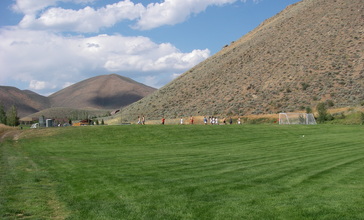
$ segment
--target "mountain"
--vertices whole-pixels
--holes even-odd
[[[0,101],[4,106],[6,111],[14,104],[17,108],[19,117],[24,117],[28,115],[33,114],[42,110],[49,109],[46,111],[52,115],[58,114],[63,115],[67,112],[72,112],[76,109],[99,110],[112,110],[119,109],[134,102],[155,91],[156,89],[137,82],[125,77],[114,74],[103,75],[90,78],[72,85],[57,92],[47,97],[43,96],[28,90],[20,90],[14,87],[0,86]]]
[[[13,105],[17,107],[17,111],[19,116],[23,116],[28,115],[46,108],[50,108],[50,102],[48,98],[28,90],[19,90],[18,88],[6,86],[0,86],[0,103],[4,105],[5,110],[9,109]]]
[[[80,109],[90,108],[95,109],[118,109],[139,100],[145,96],[155,91],[156,89],[137,82],[125,77],[115,74],[108,75],[104,75],[93,77],[72,85],[49,96],[52,107],[70,107]]]
[[[226,46],[217,53],[186,72],[176,79],[156,92],[123,109],[122,117],[134,118],[143,114],[150,118],[167,117],[175,117],[193,115],[233,115],[262,114],[302,110],[307,107],[315,108],[318,103],[328,101],[336,106],[356,106],[364,102],[364,2],[360,0],[303,0],[287,8],[273,17],[265,21],[252,31],[236,41]]]

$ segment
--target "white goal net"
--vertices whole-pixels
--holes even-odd
[[[313,114],[311,113],[279,113],[279,124],[300,124],[315,125],[316,123],[316,121]]]

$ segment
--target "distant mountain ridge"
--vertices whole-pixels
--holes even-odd
[[[255,29],[236,41],[224,47],[221,51],[202,62],[151,95],[132,104],[122,110],[123,118],[133,118],[143,114],[150,118],[187,116],[192,115],[233,115],[262,114],[303,110],[307,107],[315,108],[318,103],[330,100],[337,106],[356,106],[364,102],[364,2],[360,0],[304,0],[286,8],[275,16],[265,21]]]
[[[27,90],[21,90],[17,88],[13,87],[5,86],[0,86],[0,104],[4,105],[5,109],[8,109],[13,105],[17,107],[18,115],[22,117],[33,113],[50,107],[50,101],[47,97],[43,96],[31,91]]]
[[[90,78],[74,84],[55,93],[47,97],[38,94],[28,90],[19,90],[18,88],[6,86],[0,86],[0,101],[5,107],[7,109],[14,105],[17,107],[18,115],[22,117],[35,113],[48,108],[58,107],[79,109],[98,110],[113,110],[122,108],[154,92],[156,89],[137,82],[129,78],[114,74],[103,75]]]

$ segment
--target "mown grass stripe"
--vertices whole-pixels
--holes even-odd
[[[57,129],[51,131],[52,135],[42,136],[40,129],[26,134],[27,139],[19,140],[17,149],[12,154],[18,151],[33,161],[40,171],[44,170],[43,177],[53,183],[48,190],[55,191],[58,199],[67,206],[70,218],[83,219],[213,219],[335,219],[347,216],[351,219],[359,219],[363,216],[362,212],[364,179],[363,174],[364,137],[360,135],[364,130],[361,126],[316,126],[235,125],[231,126],[109,126]],[[24,184],[20,178],[14,178],[15,184]],[[23,192],[14,192],[15,197]],[[20,174],[14,167],[13,172]],[[9,207],[10,203],[4,205]]]

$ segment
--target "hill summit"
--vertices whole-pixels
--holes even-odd
[[[115,110],[126,106],[134,102],[155,91],[156,89],[137,82],[129,78],[114,74],[110,74],[108,75],[103,75],[90,78],[74,84],[55,93],[47,97],[38,94],[27,90],[20,90],[14,87],[0,86],[0,103],[4,105],[5,109],[9,109],[14,104],[17,108],[18,112],[18,116],[22,117],[36,113],[46,109],[52,108],[53,115],[57,115],[57,110],[62,111],[66,108],[89,110]]]
[[[52,107],[69,107],[81,109],[89,108],[100,109],[118,109],[126,106],[134,102],[155,91],[156,89],[137,82],[128,78],[115,74],[111,74],[107,75],[103,75],[90,78],[72,85],[49,96]]]
[[[189,70],[170,83],[151,95],[123,109],[122,114],[126,117],[134,118],[138,115],[144,114],[151,118],[156,117],[175,117],[191,115],[231,115],[260,114],[296,111],[309,107],[314,108],[318,103],[329,100],[336,106],[355,106],[364,101],[364,4],[362,0],[304,0],[287,8],[275,16],[265,21],[258,27],[235,42],[225,46],[221,51]]]

